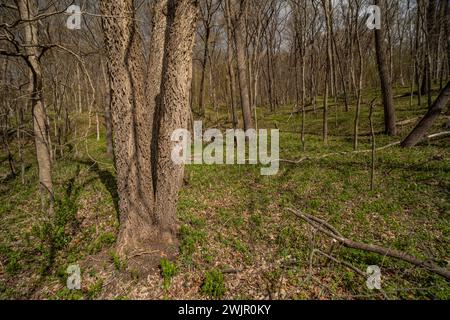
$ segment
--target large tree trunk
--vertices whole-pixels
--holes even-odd
[[[101,1],[101,13],[108,17],[103,19],[103,24],[111,83],[111,107],[113,122],[115,161],[117,173],[117,185],[119,197],[120,222],[121,226],[118,241],[118,250],[120,254],[125,254],[129,251],[135,250],[154,237],[153,221],[151,216],[153,200],[153,190],[151,166],[151,120],[152,114],[146,108],[144,93],[144,73],[142,69],[144,62],[142,54],[142,42],[136,30],[132,0],[123,0],[119,1]]]
[[[244,15],[246,4],[246,0],[233,0],[233,4],[234,30],[235,30],[234,34],[238,71],[238,77],[241,100],[241,104],[244,122],[244,129],[246,130],[254,128],[254,124],[250,104],[249,91],[248,86],[247,67],[245,43],[245,36],[246,32],[244,22]]]
[[[433,125],[437,119],[442,113],[445,108],[449,105],[450,99],[450,82],[448,82],[446,86],[442,91],[439,96],[430,109],[424,117],[406,139],[402,143],[402,147],[406,148],[413,147],[419,143],[427,133]]]
[[[386,28],[384,23],[382,22],[382,28],[379,30],[375,29],[375,41],[377,62],[382,93],[383,99],[384,111],[385,129],[385,133],[389,135],[396,135],[397,132],[396,127],[396,119],[395,112],[393,95],[392,90],[392,83],[386,57],[385,34],[384,29]],[[375,0],[375,5],[381,6],[381,12],[385,12],[386,4],[386,0]]]
[[[39,47],[39,43],[37,21],[33,21],[33,18],[38,15],[38,7],[36,1],[32,0],[18,0],[17,5],[19,10],[20,18],[24,21],[29,21],[24,23],[24,38],[27,46],[25,49],[27,55],[26,59],[29,69],[29,77],[30,79],[29,88],[31,99],[31,103],[33,118],[33,124],[34,138],[38,165],[41,196],[43,210],[48,211],[51,215],[53,212],[53,203],[54,199],[53,188],[51,173],[51,148],[49,139],[47,118],[43,94],[43,79],[40,58],[42,51]]]
[[[187,129],[189,118],[189,94],[192,77],[192,56],[195,37],[196,20],[198,12],[198,3],[194,0],[169,0],[168,13],[168,38],[166,46],[162,83],[161,102],[161,113],[159,119],[159,128],[157,152],[158,163],[152,165],[157,167],[155,185],[155,212],[158,226],[164,241],[170,242],[176,240],[176,208],[178,197],[178,193],[182,185],[184,173],[184,166],[175,164],[171,158],[172,145],[171,136],[175,129]]]
[[[176,239],[176,203],[182,180],[184,167],[176,165],[171,160],[172,144],[170,140],[172,133],[175,129],[187,128],[189,113],[189,94],[192,72],[192,52],[197,11],[197,0],[158,0],[153,3],[152,28],[152,36],[147,76],[142,68],[144,64],[143,57],[142,42],[137,32],[134,17],[133,0],[124,0],[111,2],[104,0],[101,4],[102,14],[106,16],[103,21],[103,26],[109,61],[112,96],[112,110],[114,130],[115,160],[117,172],[117,184],[120,201],[120,229],[117,247],[119,255],[127,256],[150,247],[165,250],[174,244]]]

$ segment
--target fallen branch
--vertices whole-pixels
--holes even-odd
[[[414,117],[416,118],[408,119],[403,121],[397,122],[396,126],[405,126],[410,124],[415,123],[421,118],[419,117]]]
[[[330,228],[325,228],[321,225],[327,226],[326,222],[316,217],[312,218],[312,216],[298,212],[292,209],[288,208],[288,210],[299,218],[307,222],[317,230],[339,242],[346,247],[375,253],[410,263],[418,267],[424,268],[439,275],[440,275],[450,281],[450,270],[438,266],[432,262],[420,260],[420,259],[401,251],[393,249],[388,249],[377,245],[373,245],[356,242],[346,238],[330,230]],[[316,222],[320,220],[320,224]]]
[[[430,135],[427,137],[425,138],[428,139],[435,139],[447,136],[450,136],[450,131],[446,131],[448,132],[443,132]]]
[[[365,278],[367,277],[367,274],[362,271],[348,262],[342,261],[330,255],[325,253],[320,250],[316,249],[314,249],[313,252],[313,254],[319,254],[323,256],[336,263],[343,265],[357,273],[359,275]]]
[[[227,269],[221,270],[221,273],[224,274],[237,274],[243,271],[243,269],[234,269],[231,268]]]

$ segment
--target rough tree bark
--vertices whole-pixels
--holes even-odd
[[[383,22],[381,24],[382,28],[379,30],[375,29],[375,42],[377,62],[381,86],[384,109],[385,133],[389,135],[396,135],[397,132],[396,127],[396,120],[394,102],[392,88],[392,82],[386,57],[385,32],[385,28]],[[385,12],[386,4],[386,0],[375,0],[373,4],[380,6],[382,14]]]
[[[101,11],[104,16],[103,25],[108,56],[111,81],[115,158],[117,173],[117,185],[119,197],[120,223],[117,251],[122,256],[127,256],[150,247],[161,250],[165,250],[176,242],[176,207],[178,192],[181,186],[184,167],[175,165],[171,160],[171,135],[174,129],[187,128],[189,112],[189,94],[192,70],[192,52],[197,11],[197,0],[158,0],[153,3],[152,37],[147,78],[144,69],[142,42],[136,30],[132,0],[109,1],[103,0],[101,4]]]
[[[151,239],[154,233],[153,223],[151,213],[153,200],[150,147],[151,143],[151,114],[146,108],[144,97],[144,73],[142,69],[144,62],[142,54],[142,42],[134,24],[134,12],[132,0],[113,1],[101,1],[101,13],[107,17],[103,19],[103,27],[108,58],[108,64],[111,82],[111,109],[113,121],[115,159],[117,174],[117,185],[119,197],[120,222],[121,226],[118,241],[118,250],[120,254],[125,254],[128,249],[132,250]]]
[[[105,127],[106,135],[106,140],[107,154],[110,158],[114,158],[113,134],[112,122],[111,111],[111,101],[110,96],[111,98],[111,80],[108,76],[107,71],[104,63],[102,61],[102,70],[107,91],[108,99],[108,104],[105,105],[104,110]]]
[[[163,68],[161,99],[159,121],[157,156],[158,161],[156,165],[155,186],[155,212],[157,224],[165,242],[176,241],[176,206],[178,198],[178,194],[183,182],[184,166],[175,164],[171,159],[172,146],[170,139],[174,130],[183,128],[187,129],[189,117],[189,93],[192,76],[192,56],[195,37],[196,20],[198,12],[198,2],[193,0],[169,0],[168,11],[168,28]]]

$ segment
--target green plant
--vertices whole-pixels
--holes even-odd
[[[160,263],[161,274],[162,274],[164,280],[164,284],[163,285],[165,290],[167,290],[170,286],[171,281],[174,276],[175,276],[177,272],[177,268],[176,264],[171,262],[167,259],[163,258]]]
[[[204,240],[207,235],[202,231],[195,230],[186,225],[183,225],[180,230],[181,243],[180,248],[180,252],[184,259],[189,260],[192,255],[195,251],[196,245]]]
[[[88,288],[87,295],[88,299],[92,299],[91,300],[96,298],[103,288],[103,281],[102,279],[98,279],[97,281]]]
[[[15,274],[19,271],[20,271],[22,267],[20,263],[19,264],[20,254],[14,251],[11,251],[8,255],[8,261],[6,267],[6,272],[9,274]]]
[[[127,262],[120,259],[119,255],[114,252],[110,252],[110,256],[114,266],[117,271],[124,271],[127,267]]]
[[[115,235],[110,232],[106,232],[108,233],[101,234],[94,242],[89,245],[88,250],[91,254],[95,254],[101,251],[104,247],[111,246],[116,240],[116,239]]]
[[[225,294],[226,290],[224,282],[224,277],[221,271],[214,269],[206,273],[204,282],[201,288],[201,292],[205,295],[211,298],[215,299],[219,299]]]

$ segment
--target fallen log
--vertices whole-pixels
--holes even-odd
[[[400,145],[404,148],[410,148],[416,146],[420,142],[421,142],[426,133],[430,130],[445,108],[447,108],[450,102],[450,81],[449,81],[427,113],[412,131],[408,136]]]
[[[385,248],[381,246],[361,243],[345,238],[337,232],[333,232],[334,226],[330,230],[330,225],[326,222],[316,217],[298,212],[298,211],[288,208],[289,211],[299,218],[305,221],[317,230],[325,235],[326,235],[345,246],[345,247],[375,253],[385,256],[404,261],[421,268],[423,268],[435,273],[449,280],[450,280],[450,270],[441,267],[429,261],[424,261],[406,253],[398,250]]]

